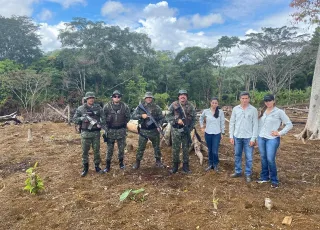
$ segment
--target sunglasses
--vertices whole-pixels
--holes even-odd
[[[113,98],[120,98],[122,97],[118,95],[114,95]]]

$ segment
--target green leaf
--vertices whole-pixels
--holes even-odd
[[[132,190],[133,189],[129,189],[127,190],[120,195],[120,201],[122,201],[126,199]]]
[[[34,168],[32,167],[28,168],[28,170],[27,168],[26,173],[31,174],[33,172]]]
[[[145,191],[145,189],[144,188],[140,188],[142,189],[134,190],[131,192],[134,194],[138,194]]]

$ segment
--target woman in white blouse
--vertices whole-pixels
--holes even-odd
[[[265,106],[261,113],[259,117],[259,126],[258,145],[261,158],[261,169],[260,178],[257,183],[263,183],[271,181],[271,187],[276,188],[278,187],[279,181],[277,175],[277,169],[275,160],[276,156],[277,150],[280,144],[280,137],[286,134],[293,126],[289,118],[284,111],[276,107],[275,104],[274,96],[270,94],[264,95],[264,100]],[[279,130],[282,122],[285,126],[280,132]]]
[[[200,125],[201,129],[205,132],[205,138],[208,148],[208,168],[205,170],[208,171],[211,169],[218,171],[218,167],[219,159],[218,152],[221,138],[224,134],[225,126],[225,121],[224,112],[218,107],[219,103],[217,98],[215,97],[211,99],[210,108],[203,111],[200,117]],[[204,130],[204,120],[206,121],[206,126]]]

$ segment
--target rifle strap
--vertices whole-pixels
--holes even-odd
[[[182,106],[180,102],[178,102],[180,107],[181,107],[181,109],[186,120],[187,117],[185,111]]]

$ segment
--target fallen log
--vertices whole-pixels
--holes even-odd
[[[22,122],[16,118],[17,116],[17,112],[15,112],[13,113],[8,115],[2,116],[0,116],[0,122],[7,121],[14,121],[20,124]]]
[[[67,117],[64,113],[63,115],[64,112],[62,112],[57,109],[48,103],[46,104],[50,107],[49,108],[53,110],[57,113],[62,117],[68,121],[69,123],[70,116],[68,119],[68,115]]]
[[[203,163],[203,155],[201,151],[201,143],[196,134],[196,130],[194,129],[191,133],[192,144],[191,145],[193,148],[195,152],[195,155],[197,155],[199,159],[200,165],[204,164]]]

